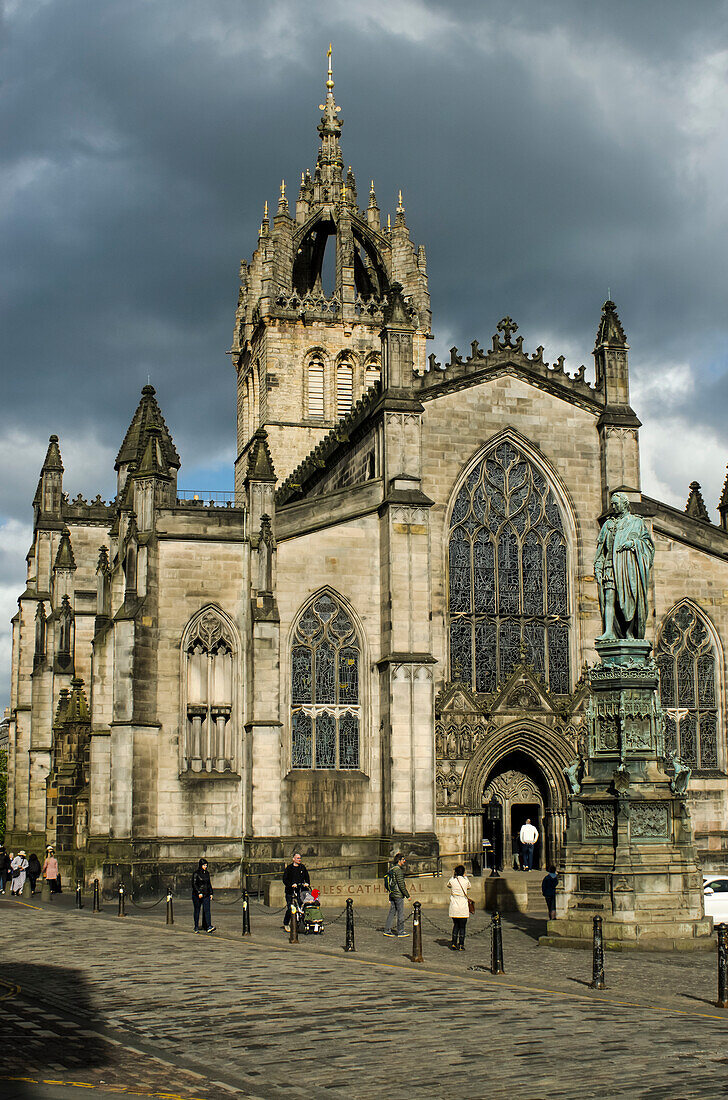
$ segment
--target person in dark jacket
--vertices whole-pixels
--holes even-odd
[[[294,852],[291,863],[284,869],[283,880],[285,891],[285,899],[287,907],[285,912],[283,926],[286,931],[290,931],[291,913],[291,904],[298,887],[310,886],[309,875],[305,866],[302,862],[301,852]]]
[[[406,857],[401,853],[396,853],[394,861],[389,871],[389,893],[390,907],[385,924],[384,935],[402,937],[406,935],[404,928],[404,899],[411,897],[405,885],[404,870],[406,863]],[[397,932],[393,932],[393,923],[396,916],[397,922]]]
[[[199,923],[200,913],[202,910],[202,929],[208,933],[214,932],[216,928],[211,921],[210,905],[213,894],[207,859],[201,858],[192,878],[192,896],[194,911],[194,933],[200,932]]]
[[[31,853],[28,860],[28,866],[27,875],[30,882],[31,894],[35,894],[36,888],[36,882],[41,873],[41,865],[36,853]]]
[[[550,920],[556,918],[556,905],[555,900],[556,890],[558,883],[558,874],[555,865],[551,864],[548,868],[548,872],[542,881],[541,889],[547,905],[549,917]]]

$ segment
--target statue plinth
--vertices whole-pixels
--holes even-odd
[[[591,942],[594,915],[602,916],[604,940],[635,947],[711,947],[712,920],[704,917],[702,879],[693,842],[690,815],[675,765],[672,778],[666,769],[663,716],[658,695],[658,671],[650,655],[650,643],[642,639],[601,639],[595,643],[602,662],[589,671],[590,696],[587,708],[587,754],[582,781],[569,774],[573,786],[556,919],[548,922],[548,934],[540,942],[560,946]]]

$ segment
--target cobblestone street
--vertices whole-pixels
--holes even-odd
[[[282,914],[251,904],[252,938],[241,939],[240,904],[212,903],[217,933],[193,936],[190,902],[175,900],[175,926],[165,927],[165,904],[140,909],[129,903],[125,920],[108,901],[100,914],[72,909],[73,897],[66,894],[46,906],[34,897],[23,902],[0,897],[0,940],[2,947],[0,1096],[8,1099],[124,1094],[163,1097],[291,1097],[322,1092],[334,1096],[377,1097],[404,1090],[430,1097],[626,1097],[667,1098],[727,1096],[728,1013],[715,1008],[717,963],[714,952],[654,954],[606,953],[606,991],[590,991],[591,957],[589,951],[557,951],[536,945],[545,922],[532,916],[504,920],[505,976],[489,974],[489,917],[480,911],[470,920],[465,953],[448,952],[449,920],[443,910],[424,912],[423,965],[410,962],[411,939],[386,939],[380,934],[385,910],[357,909],[356,954],[344,954],[343,909],[328,909],[326,934],[291,945],[280,926]]]

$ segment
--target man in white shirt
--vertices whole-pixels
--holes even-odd
[[[525,823],[521,828],[519,835],[521,846],[523,867],[524,871],[530,871],[532,868],[534,847],[538,840],[539,836],[538,830],[531,824],[530,819],[526,819]]]

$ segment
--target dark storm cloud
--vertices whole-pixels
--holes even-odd
[[[49,432],[60,434],[70,491],[113,493],[113,458],[147,377],[151,377],[183,460],[180,484],[212,488],[232,483],[235,392],[228,358],[240,257],[252,255],[264,199],[274,204],[283,175],[294,193],[300,172],[315,163],[326,46],[333,39],[337,99],[342,104],[344,156],[357,175],[360,197],[374,176],[381,208],[392,212],[401,186],[414,239],[427,247],[437,351],[488,340],[503,313],[517,318],[529,348],[544,343],[549,356],[567,353],[567,369],[589,361],[601,303],[611,288],[630,339],[632,372],[643,421],[671,422],[669,470],[660,476],[662,437],[655,429],[643,435],[646,490],[678,498],[694,475],[703,481],[710,505],[717,499],[727,449],[726,301],[728,224],[723,185],[728,168],[726,4],[713,2],[511,3],[466,0],[456,5],[408,0],[353,0],[349,3],[134,0],[12,0],[3,25],[0,174],[0,224],[7,270],[1,293],[6,431],[0,450],[6,473],[1,511],[14,522],[12,545],[19,545]],[[0,581],[19,591],[17,559],[8,554]],[[675,462],[675,424],[686,465]]]

